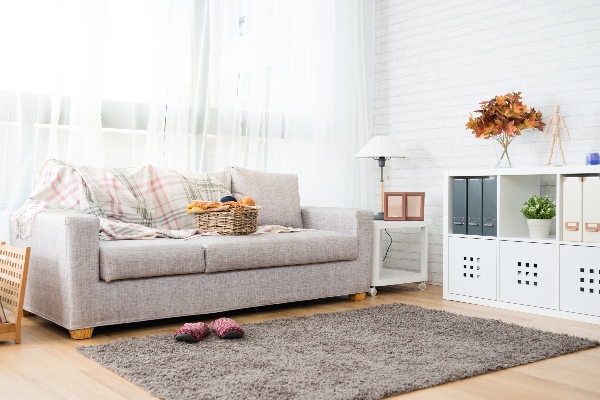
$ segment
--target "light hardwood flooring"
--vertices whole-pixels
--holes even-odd
[[[258,322],[266,320],[331,312],[396,302],[411,304],[472,316],[499,319],[508,322],[554,332],[571,334],[600,340],[600,326],[529,314],[442,300],[442,287],[429,285],[426,290],[420,291],[413,284],[380,288],[377,297],[367,296],[366,301],[352,302],[344,297],[265,307],[206,316],[181,318],[96,328],[92,339],[80,341],[70,339],[68,331],[37,316],[24,317],[22,343],[16,346],[12,341],[0,343],[0,399],[146,399],[154,397],[111,371],[82,356],[75,350],[75,346],[98,344],[125,337],[172,333],[185,322],[203,321],[207,323],[218,317],[227,316],[235,319],[241,324]],[[600,399],[600,348],[588,350],[405,394],[394,398],[415,399]]]

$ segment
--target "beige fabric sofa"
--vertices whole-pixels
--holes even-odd
[[[181,316],[200,315],[250,307],[359,293],[369,291],[372,252],[373,214],[367,210],[312,207],[300,207],[297,178],[292,175],[265,173],[232,167],[216,175],[236,197],[251,195],[263,207],[259,213],[259,225],[274,224],[315,230],[302,232],[235,236],[206,236],[183,240],[170,239],[103,241],[98,240],[99,222],[95,216],[76,213],[52,212],[41,213],[36,217],[32,235],[26,239],[12,239],[12,245],[32,247],[24,309],[68,329],[75,338],[91,337],[93,327]]]

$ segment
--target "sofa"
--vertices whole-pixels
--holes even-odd
[[[202,315],[252,307],[369,292],[372,253],[373,213],[367,210],[319,207],[301,207],[298,192],[298,179],[295,175],[259,172],[230,166],[224,172],[213,174],[235,197],[252,196],[261,207],[258,225],[273,224],[302,229],[292,233],[272,233],[245,235],[196,236],[185,240],[166,238],[147,240],[99,240],[99,220],[96,216],[77,212],[43,212],[36,216],[31,233],[27,238],[12,238],[12,244],[19,247],[32,246],[24,309],[68,329],[75,339],[90,338],[94,327],[174,317]]]

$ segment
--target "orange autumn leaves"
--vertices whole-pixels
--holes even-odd
[[[542,113],[532,108],[529,111],[527,106],[523,104],[520,92],[496,96],[491,100],[481,102],[481,109],[474,112],[482,114],[475,118],[470,113],[469,121],[466,125],[467,129],[471,129],[476,138],[481,138],[488,139],[493,136],[501,135],[511,137],[517,136],[521,135],[521,130],[528,129],[537,129],[542,131],[545,124],[541,121],[542,117]]]

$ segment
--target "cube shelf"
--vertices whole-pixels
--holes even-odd
[[[583,233],[580,241],[573,241],[570,231],[563,226],[567,222],[572,231],[573,214],[584,215],[570,204],[572,192],[570,177],[587,177],[596,185],[600,175],[600,166],[552,167],[469,170],[447,170],[444,177],[443,227],[444,299],[483,305],[600,324],[600,260],[600,243],[596,242],[595,219],[596,215],[588,213],[587,225],[581,220],[579,226]],[[497,183],[496,192],[497,236],[470,235],[465,232],[455,233],[453,213],[455,209],[453,188],[455,179],[483,178],[495,178]],[[556,202],[557,215],[553,220],[550,237],[543,239],[529,239],[527,222],[520,212],[522,204],[533,194],[546,195]],[[594,186],[587,193],[600,189]],[[585,209],[585,195],[581,203]],[[462,201],[459,194],[456,201]]]

